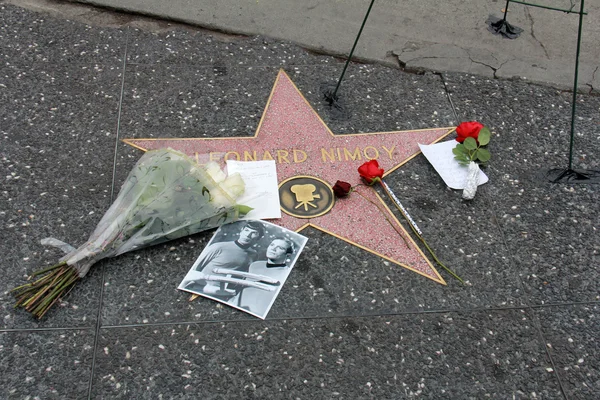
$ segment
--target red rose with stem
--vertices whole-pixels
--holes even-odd
[[[491,155],[489,151],[485,146],[490,142],[491,136],[490,130],[481,123],[474,121],[460,123],[456,129],[458,143],[452,151],[456,160],[462,165],[468,166],[470,162],[476,162],[484,166],[491,159]]]
[[[466,121],[468,122],[463,122],[459,124],[456,128],[457,137],[456,139],[459,143],[463,143],[467,137],[471,137],[476,140],[477,140],[480,132],[484,125],[476,121]]]
[[[384,172],[376,160],[371,160],[361,165],[358,169],[360,176],[370,185],[379,182],[383,189],[390,198],[395,206],[407,221],[413,232],[426,248],[437,264],[443,268],[459,281],[464,284],[463,280],[451,270],[442,263],[427,243],[421,234],[421,232],[416,224],[386,183],[382,180]],[[380,206],[361,194],[361,196],[369,201],[380,209],[386,218],[403,239],[409,248],[410,248],[406,239],[389,219]],[[477,132],[479,133],[480,128]]]

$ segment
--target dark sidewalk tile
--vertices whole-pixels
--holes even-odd
[[[426,292],[440,285],[356,247],[314,229],[308,229],[301,232],[309,237],[309,241],[272,308],[267,318],[286,318],[290,317],[356,315],[416,311],[431,306],[425,298]],[[247,314],[205,298],[199,298],[192,302],[188,301],[190,294],[176,289],[179,284],[212,235],[212,231],[129,254],[112,260],[106,270],[102,317],[103,325],[114,325],[142,323],[255,319]],[[131,277],[126,282],[120,278],[126,275]]]
[[[107,261],[105,272],[105,281],[102,311],[102,325],[138,324],[161,322],[250,319],[255,318],[231,308],[207,299],[198,299],[189,303],[190,293],[177,290],[177,287],[202,250],[207,244],[213,232],[200,234],[129,253]]]
[[[571,107],[571,94],[544,87],[518,82],[496,81],[456,74],[448,77],[449,85],[455,105],[465,119],[477,119],[489,125],[495,134],[489,146],[493,157],[487,172],[491,179],[487,185],[491,203],[503,232],[513,261],[521,272],[526,290],[533,304],[597,300],[599,275],[597,249],[599,245],[595,213],[598,193],[596,185],[550,184],[545,175],[546,170],[555,167],[566,167],[568,163]],[[578,96],[574,151],[574,168],[600,169],[598,134],[600,99],[596,97]]]
[[[130,32],[128,63],[138,77],[133,84],[129,78],[128,86],[134,91],[133,98],[145,101],[153,95],[161,106],[150,104],[144,112],[166,119],[188,114],[184,122],[180,122],[182,130],[192,124],[201,130],[210,122],[208,114],[236,115],[240,111],[242,116],[249,117],[257,112],[239,109],[249,103],[259,102],[259,118],[278,69],[285,69],[325,121],[329,122],[328,113],[340,124],[331,128],[336,133],[368,132],[413,129],[452,125],[454,118],[440,77],[433,74],[415,75],[382,66],[351,63],[338,93],[344,112],[330,112],[323,99],[325,87],[334,89],[345,62],[333,57],[314,55],[293,44],[259,36],[247,38],[180,30],[157,33],[150,33],[135,29]],[[264,85],[267,89],[264,99],[252,90],[253,85]],[[212,100],[214,90],[222,89],[223,84],[226,90]],[[202,109],[200,103],[206,96],[210,107]],[[241,99],[251,94],[253,98],[237,102],[235,94]],[[273,74],[256,72],[264,70],[276,69]],[[236,94],[228,92],[241,86]],[[194,102],[197,109],[188,110]],[[230,110],[226,107],[232,103],[234,107]],[[188,105],[180,104],[185,99]],[[199,117],[198,112],[207,114]]]
[[[314,66],[296,66],[285,69],[300,90],[334,134],[372,132],[384,132],[454,126],[454,116],[442,82],[439,76],[432,74],[416,75],[406,73],[400,70],[377,65],[350,63],[337,93],[339,107],[331,107],[324,99],[325,88],[334,90],[344,65]]]
[[[128,63],[153,65],[166,64],[178,64],[183,68],[210,67],[218,74],[226,74],[229,68],[241,66],[277,66],[338,63],[342,62],[331,57],[315,55],[291,43],[261,36],[255,36],[249,37],[223,34],[205,31],[171,30],[166,32],[152,33],[136,29],[132,29],[130,39],[131,46],[128,55]]]
[[[525,304],[524,294],[518,280],[518,270],[511,265],[506,248],[493,211],[488,205],[489,187],[481,186],[474,200],[465,202],[462,198],[462,191],[449,189],[423,155],[419,155],[385,178],[387,182],[422,231],[426,241],[442,262],[464,280],[466,284],[462,285],[440,266],[433,264],[447,282],[449,286],[431,285],[420,288],[422,303],[425,309],[462,309],[484,307],[513,307]],[[429,256],[425,248],[421,246],[424,252]],[[405,220],[397,213],[400,220]],[[388,203],[392,209],[394,204]],[[411,229],[405,224],[407,230]]]
[[[452,100],[461,120],[477,120],[489,126],[494,134],[489,145],[493,158],[489,165],[503,174],[510,173],[512,169],[520,169],[535,172],[557,166],[567,166],[569,151],[572,93],[518,81],[496,80],[462,74],[444,74]],[[574,168],[599,168],[600,162],[597,157],[591,156],[590,152],[598,149],[597,132],[600,125],[598,118],[600,99],[596,96],[579,95],[577,99],[574,151]]]
[[[93,353],[94,336],[92,331],[80,330],[64,330],[66,331],[8,332],[0,332],[0,357],[2,361],[0,365],[0,398],[7,399],[78,399],[87,398]]]
[[[443,246],[443,237],[429,236],[431,246],[439,245],[436,253],[468,282],[466,286],[461,285],[443,271],[439,270],[448,282],[448,286],[443,286],[404,268],[317,230],[310,228],[301,232],[309,237],[309,241],[272,308],[267,318],[281,318],[362,315],[414,312],[422,310],[463,309],[486,307],[511,307],[523,305],[522,297],[516,281],[516,272],[505,267],[502,254],[487,248],[500,246],[494,234],[484,230],[476,230],[454,241],[456,248],[450,249]],[[244,313],[204,298],[189,302],[189,294],[175,289],[212,235],[212,231],[110,259],[106,269],[102,317],[103,325],[192,321],[213,321],[247,319],[253,318]],[[442,218],[438,223],[446,229],[459,222]],[[130,276],[126,282],[121,276]]]
[[[3,231],[3,242],[6,250],[3,259],[4,277],[0,291],[0,305],[2,312],[2,327],[9,328],[63,326],[88,326],[96,320],[100,290],[100,275],[93,270],[88,279],[80,283],[57,311],[51,311],[43,322],[37,322],[22,310],[13,310],[14,299],[8,290],[23,283],[28,274],[42,267],[53,264],[63,255],[58,250],[45,248],[40,243],[41,238],[54,237],[77,246],[86,240],[109,205],[116,134],[115,130],[121,79],[119,71],[103,65],[36,63],[23,60],[0,68],[5,87],[0,93],[0,109],[2,144],[0,151],[3,173],[2,181],[0,221]]]
[[[398,70],[372,65],[351,64],[339,92],[343,112],[332,108],[325,102],[323,94],[325,86],[335,84],[343,65],[286,65],[276,62],[258,66],[241,62],[221,70],[201,64],[188,65],[183,63],[170,62],[156,64],[128,65],[122,120],[122,137],[208,137],[251,136],[255,133],[279,69],[283,67],[312,106],[334,133],[376,132],[450,126],[454,124],[454,117],[440,77],[432,74],[420,75],[407,74]]]
[[[121,138],[218,137],[253,136],[256,130],[278,71],[278,67],[240,67],[232,69],[225,75],[216,75],[210,67],[193,67],[177,64],[164,65],[128,65],[125,80],[125,88],[121,120]]]
[[[30,62],[48,63],[96,63],[103,64],[110,60],[116,60],[122,63],[126,40],[126,31],[121,29],[92,27],[78,22],[55,18],[40,13],[36,13],[13,5],[3,4],[0,7],[0,64],[11,64],[17,60],[26,60]]]
[[[425,307],[423,295],[425,291],[441,285],[400,266],[318,230],[313,228],[308,228],[302,231],[309,239],[304,251],[273,306],[268,318],[351,316],[409,312],[415,312]]]
[[[513,260],[519,270],[529,297],[532,304],[541,304],[580,301],[593,301],[599,299],[598,294],[600,274],[598,270],[600,241],[597,234],[597,191],[583,185],[567,186],[562,185],[533,189],[506,180],[492,192],[494,205],[498,210],[499,222],[505,232],[509,250]]]
[[[600,390],[600,342],[597,335],[600,330],[600,305],[597,303],[585,305],[557,306],[539,308],[535,311],[541,323],[542,330],[563,386],[569,399],[596,399]]]
[[[102,329],[93,388],[93,398],[154,398],[161,395],[165,398],[191,398],[222,399],[234,397],[255,398],[398,398],[424,396],[435,398],[532,398],[562,399],[558,385],[532,322],[527,312],[516,311],[413,315],[351,319],[326,319],[202,324]]]

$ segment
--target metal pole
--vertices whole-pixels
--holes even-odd
[[[573,10],[574,5],[569,9],[564,9],[553,7],[535,4],[521,1],[517,0],[508,0],[514,3],[540,8],[552,10],[565,12],[566,13],[572,13],[572,8]],[[583,14],[587,15],[587,13],[582,11],[579,12],[583,12]]]
[[[572,168],[573,154],[573,144],[574,144],[576,104],[578,84],[578,71],[580,50],[582,31],[584,3],[584,0],[581,0],[579,18],[579,23],[577,45],[576,53],[575,70],[574,77],[573,98],[572,103],[571,126],[571,134],[569,154],[569,170],[573,169]]]
[[[511,0],[507,0],[506,3],[504,12],[503,21],[506,21],[507,11],[508,13],[508,7]]]
[[[336,95],[344,76],[349,63],[351,60],[354,51],[361,35],[363,29],[365,25],[375,0],[372,0],[370,4],[367,12],[361,26],[352,48],[349,56],[346,62],[333,94],[331,96],[331,101],[335,101],[338,97]]]

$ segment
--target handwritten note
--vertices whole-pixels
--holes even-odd
[[[428,160],[444,181],[446,185],[453,189],[464,189],[467,177],[467,172],[468,168],[459,164],[454,158],[453,149],[459,142],[453,140],[429,145],[418,144],[423,154]],[[488,182],[488,177],[480,170],[478,178],[478,186]]]
[[[274,160],[253,161],[247,162],[231,160],[227,160],[227,170],[229,175],[238,171],[245,183],[245,193],[237,200],[238,204],[246,205],[254,209],[242,219],[268,219],[281,218],[281,213],[277,178],[276,165]]]

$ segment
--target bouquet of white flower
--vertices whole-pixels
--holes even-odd
[[[76,249],[55,239],[48,239],[46,243],[67,247],[70,251],[54,265],[33,273],[31,277],[43,276],[35,281],[13,289],[17,298],[16,306],[20,306],[40,318],[80,279],[86,275],[92,265],[102,259],[196,233],[235,221],[250,211],[249,207],[236,204],[235,200],[244,192],[245,186],[239,174],[227,176],[214,161],[202,167],[182,153],[169,149],[161,149],[145,153],[129,174],[116,199],[99,223],[87,242]]]

